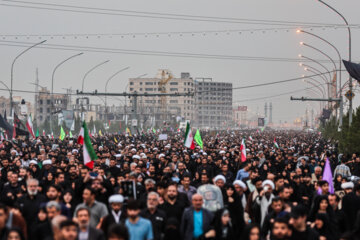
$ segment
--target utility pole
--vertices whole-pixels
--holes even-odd
[[[343,111],[343,100],[341,95],[340,98],[323,98],[325,99],[319,98],[308,98],[304,97],[298,98],[291,97],[290,100],[305,101],[314,101],[331,102],[335,102],[339,103],[340,107],[340,111],[339,128],[341,128],[342,127]],[[337,129],[339,130],[341,129]]]
[[[270,102],[269,107],[269,123],[272,123],[272,102]]]
[[[39,84],[39,77],[38,68],[36,68],[36,74],[35,89],[34,106],[34,117],[37,128],[39,125],[38,116],[37,112],[38,114],[38,102],[39,94],[38,90]]]

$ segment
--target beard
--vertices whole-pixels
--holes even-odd
[[[168,197],[171,201],[172,200],[176,199],[177,196],[173,195],[168,195]]]
[[[33,196],[37,195],[38,191],[37,189],[35,190],[28,190],[28,194],[31,196]]]

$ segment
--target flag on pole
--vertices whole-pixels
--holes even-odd
[[[126,128],[126,134],[127,132],[129,136],[132,137],[132,136],[131,132],[129,128]]]
[[[26,125],[27,128],[32,137],[35,138],[35,134],[34,133],[32,121],[31,116],[31,114],[30,114],[27,120]]]
[[[39,129],[37,129],[35,136],[35,137],[39,137]]]
[[[187,147],[191,149],[194,149],[195,147],[194,141],[192,133],[190,126],[190,125],[188,122],[187,125],[185,135],[184,143],[185,147]]]
[[[276,143],[276,138],[274,138],[274,145],[278,150],[279,148],[279,146],[277,142]]]
[[[101,129],[99,131],[99,136],[103,136]]]
[[[325,164],[325,166],[323,174],[323,178],[322,178],[323,180],[328,182],[329,186],[329,191],[332,195],[334,193],[333,178],[331,169],[329,160],[328,159],[327,157]]]
[[[54,139],[54,135],[52,131],[51,134],[51,138]]]
[[[72,132],[70,130],[69,135],[70,136],[68,137],[73,138]]]
[[[249,137],[250,142],[251,141],[253,141],[253,139],[251,135]]]
[[[246,147],[244,139],[242,139],[242,142],[240,147],[241,155],[241,161],[244,162],[245,162],[247,158],[246,155]]]
[[[14,120],[13,127],[13,134],[12,138],[15,139],[16,139],[16,124]]]
[[[93,131],[92,135],[95,135],[96,133],[96,128],[94,123],[93,127]]]
[[[156,131],[154,127],[152,130],[155,135],[156,133]]]
[[[91,169],[93,169],[94,164],[94,160],[95,160],[98,158],[93,148],[91,141],[85,121],[84,121],[82,126],[84,134],[83,147],[83,154],[84,164]]]
[[[61,126],[59,139],[61,140],[65,140],[64,139],[66,135],[66,134],[62,126]]]
[[[45,137],[46,136],[45,129],[43,129],[43,137]]]
[[[0,139],[1,141],[5,140],[5,138],[3,132],[1,130],[0,135]]]
[[[203,143],[200,133],[199,129],[197,129],[195,136],[194,134],[194,139],[197,144],[201,147],[202,150],[203,148]]]
[[[84,129],[85,128],[81,127],[78,137],[77,142],[79,144],[83,144],[84,142]]]
[[[115,143],[119,143],[118,142],[115,136],[114,135],[114,139]]]
[[[73,120],[70,130],[70,131],[74,131],[75,129],[75,120]]]

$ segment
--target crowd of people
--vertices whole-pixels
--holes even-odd
[[[184,133],[169,132],[166,140],[159,140],[156,134],[127,135],[109,134],[92,137],[92,144],[97,156],[92,170],[83,164],[83,146],[74,139],[66,138],[62,140],[43,137],[2,141],[0,148],[1,169],[0,174],[0,240],[150,240],[205,239],[228,240],[290,239],[353,240],[360,239],[360,154],[345,155],[338,151],[337,144],[323,139],[320,133],[295,131],[240,131],[202,132],[204,146],[191,149],[184,147]],[[330,182],[322,177],[328,160],[334,178]],[[246,145],[246,160],[242,158],[241,144],[244,138]]]

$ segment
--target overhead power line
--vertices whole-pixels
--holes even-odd
[[[310,60],[295,58],[267,57],[242,56],[234,55],[205,54],[201,53],[172,52],[166,51],[147,51],[149,50],[123,49],[110,48],[96,47],[82,46],[74,45],[52,44],[43,44],[36,47],[39,48],[59,50],[69,50],[74,51],[93,52],[104,53],[133,55],[152,56],[174,57],[189,58],[215,59],[230,60],[235,60],[258,61],[262,61],[285,62],[307,62]],[[0,40],[0,46],[24,47],[28,46],[34,43],[15,41],[10,41]],[[318,59],[317,61],[327,63],[331,60]]]
[[[319,76],[321,75],[328,74],[328,72],[325,72],[317,74],[309,75],[302,77],[292,78],[284,80],[275,81],[266,83],[256,84],[239,87],[234,87],[230,89],[234,90],[248,89],[251,88],[262,87],[272,85],[284,83],[291,82],[308,78],[313,77]],[[13,89],[13,92],[28,93],[33,93],[31,94],[38,93],[39,92],[34,91],[17,89]],[[195,93],[210,92],[217,92],[220,90],[211,90],[207,91],[198,91]],[[9,91],[9,89],[5,88],[0,88],[0,91]],[[73,93],[66,93],[68,95],[77,95],[79,94]],[[52,94],[65,94],[65,93],[55,92]],[[46,93],[44,94],[51,95],[50,91],[49,93]]]
[[[4,40],[8,38],[25,38],[29,39],[35,37],[41,37],[53,39],[56,38],[63,38],[61,39],[72,38],[76,39],[79,38],[92,38],[101,39],[104,37],[110,38],[117,37],[122,37],[120,38],[129,37],[133,38],[138,37],[147,37],[151,36],[160,37],[164,36],[169,37],[177,36],[181,37],[194,36],[209,36],[228,35],[232,34],[238,36],[244,33],[248,33],[252,34],[258,32],[265,34],[271,32],[278,33],[283,31],[288,32],[298,30],[298,27],[277,27],[273,28],[256,28],[236,29],[232,29],[224,30],[226,29],[214,30],[207,30],[185,31],[154,32],[141,32],[107,33],[57,33],[51,34],[47,33],[39,34],[0,34],[0,38]],[[312,31],[315,29],[321,28],[322,30],[326,30],[332,28],[336,29],[340,27],[332,26],[305,26],[300,29],[308,29],[308,31]],[[351,27],[355,29],[360,29],[360,25]]]
[[[283,21],[277,20],[254,19],[238,18],[222,17],[206,16],[183,14],[164,13],[158,12],[133,11],[127,10],[115,9],[101,8],[80,6],[60,4],[45,3],[39,2],[24,1],[8,0],[3,0],[0,5],[11,7],[30,8],[35,9],[48,10],[68,12],[81,13],[90,13],[95,14],[110,15],[130,17],[146,18],[161,19],[176,20],[189,21],[210,22],[223,23],[239,23],[246,24],[288,26],[292,25],[301,26],[309,25],[316,26],[322,25],[323,26],[343,26],[343,24],[316,23],[312,22]]]

